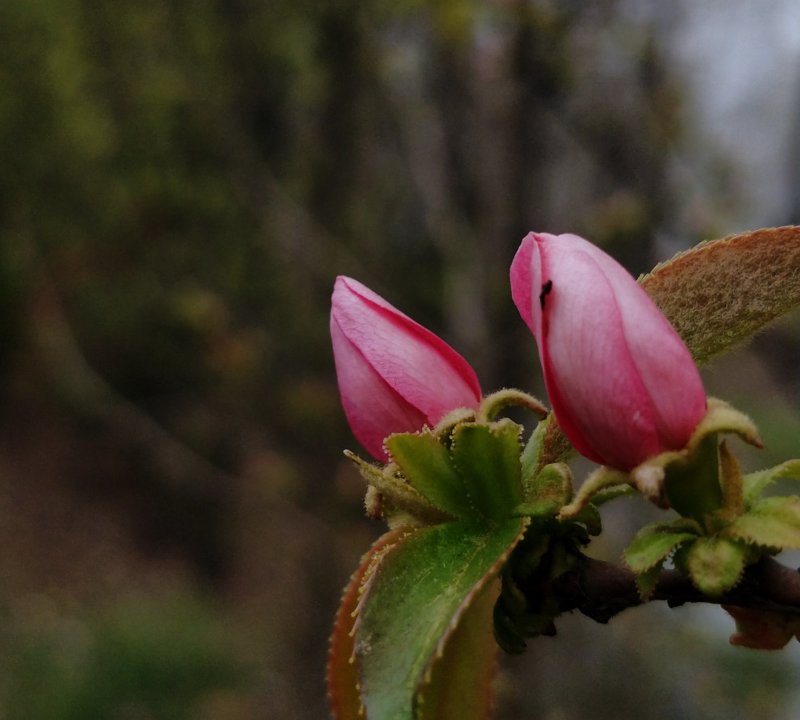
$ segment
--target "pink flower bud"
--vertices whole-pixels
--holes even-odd
[[[706,399],[700,376],[688,349],[656,305],[627,271],[603,251],[578,236],[529,233],[523,241],[513,261],[510,273],[513,300],[536,338],[547,391],[558,423],[575,448],[592,461],[625,471],[664,451],[682,449],[706,411]]]
[[[391,433],[418,431],[426,424],[433,426],[449,412],[460,407],[477,408],[481,398],[481,389],[475,372],[463,357],[441,339],[395,308],[359,282],[340,275],[336,280],[333,293],[330,327],[339,388],[343,406],[354,435],[375,458],[387,460],[382,441]]]

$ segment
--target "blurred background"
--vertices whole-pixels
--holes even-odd
[[[354,444],[339,405],[328,335],[329,296],[335,274],[353,275],[454,344],[475,366],[487,391],[511,384],[544,396],[532,340],[511,302],[506,267],[526,231],[579,232],[602,246],[637,274],[700,240],[754,228],[800,222],[800,5],[792,0],[680,0],[383,2],[379,0],[3,0],[0,9],[0,710],[3,720],[326,718],[323,676],[328,632],[342,586],[381,526],[362,519],[362,482],[340,453]],[[770,655],[728,647],[732,624],[719,609],[653,607],[631,611],[603,628],[580,616],[563,619],[556,639],[540,639],[521,657],[503,658],[496,715],[503,720],[603,718],[796,718],[800,710],[798,648]],[[706,371],[707,387],[756,417],[769,449],[743,456],[752,468],[797,455],[800,430],[800,319],[795,315]],[[606,511],[608,535],[593,551],[614,559],[650,508],[635,503]]]

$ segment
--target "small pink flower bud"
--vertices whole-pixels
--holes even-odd
[[[686,346],[666,318],[630,274],[610,256],[579,236],[529,233],[523,241],[509,270],[514,303],[536,338],[547,391],[558,423],[575,448],[590,460],[625,472],[658,453],[683,448],[706,411],[706,399],[699,373]]]
[[[383,446],[384,439],[392,433],[418,431],[426,424],[433,426],[449,412],[460,407],[476,409],[481,401],[481,389],[475,372],[465,359],[440,338],[402,313],[362,284],[348,277],[338,276],[333,291],[330,327],[339,388],[344,410],[354,435],[373,456],[385,461],[387,456]]]

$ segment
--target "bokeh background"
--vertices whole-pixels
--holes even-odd
[[[536,0],[329,0],[2,0],[0,15],[0,719],[313,719],[327,717],[323,676],[328,631],[341,588],[380,526],[362,519],[362,483],[340,452],[355,447],[340,410],[328,337],[329,294],[335,274],[352,274],[446,338],[474,364],[486,390],[512,384],[543,395],[533,343],[510,301],[506,270],[521,237],[530,229],[581,233],[609,250],[636,274],[702,239],[763,226],[800,222],[800,6],[793,0],[606,0],[594,3]],[[718,609],[650,607],[632,611],[603,628],[580,616],[562,619],[558,638],[537,640],[523,657],[503,659],[496,715],[503,720],[603,718],[795,719],[800,711],[798,648],[775,655],[731,649],[726,642],[733,625]],[[800,319],[795,315],[706,371],[707,387],[757,417],[769,449],[744,456],[751,468],[798,454],[800,433]],[[609,534],[594,550],[613,559],[650,508],[634,503],[605,513]]]

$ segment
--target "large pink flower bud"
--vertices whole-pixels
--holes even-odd
[[[699,373],[686,346],[658,308],[628,272],[607,254],[577,235],[529,234],[523,241],[513,261],[510,272],[513,301],[536,338],[546,386],[557,421],[576,449],[591,460],[626,472],[657,453],[683,448],[706,411],[706,399]]]
[[[449,412],[460,407],[477,408],[481,398],[481,389],[475,372],[463,357],[440,338],[405,315],[360,283],[348,277],[341,276],[336,279],[333,293],[330,327],[339,388],[344,410],[354,435],[375,458],[387,460],[382,441],[392,433],[417,431],[427,424],[433,426]]]

